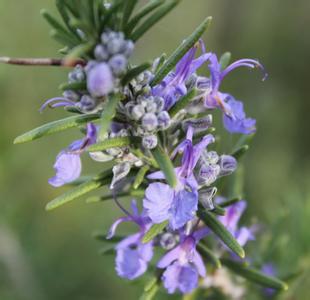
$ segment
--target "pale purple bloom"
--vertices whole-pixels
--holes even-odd
[[[87,123],[87,133],[85,138],[80,140],[75,141],[66,149],[60,152],[57,157],[54,166],[56,172],[55,176],[49,179],[48,183],[55,187],[59,187],[63,185],[71,182],[75,180],[80,176],[82,167],[81,162],[80,155],[87,147],[96,142],[97,131],[95,125],[91,123]]]
[[[225,69],[221,71],[221,66],[215,54],[212,54],[209,59],[211,63],[209,65],[211,76],[210,82],[206,88],[205,79],[201,81],[201,88],[205,90],[204,101],[205,107],[209,109],[220,108],[224,114],[224,125],[227,130],[232,133],[238,133],[249,134],[255,132],[255,119],[246,118],[243,108],[242,102],[236,100],[228,94],[224,94],[219,91],[220,85],[224,78],[233,70],[239,67],[258,68],[264,70],[262,65],[258,61],[250,59],[242,59],[235,62],[230,65]]]
[[[246,201],[242,200],[230,206],[226,209],[226,213],[225,216],[219,216],[219,219],[230,233],[234,236],[240,245],[243,246],[250,240],[254,240],[255,238],[254,234],[255,228],[251,228],[243,227],[239,228],[238,223],[245,210],[247,205]]]
[[[114,86],[114,78],[111,69],[108,64],[104,63],[99,63],[93,67],[88,71],[87,78],[87,84],[88,90],[91,94],[92,96],[97,97],[102,97],[108,95],[113,90]]]
[[[193,173],[195,167],[203,151],[210,143],[214,142],[214,137],[210,135],[205,136],[198,144],[194,145],[192,144],[193,132],[193,128],[189,126],[187,133],[187,138],[177,147],[172,155],[173,157],[179,152],[183,153],[182,162],[181,166],[175,170],[178,181],[177,185],[174,189],[166,184],[158,182],[150,184],[145,193],[145,197],[143,201],[143,205],[148,215],[154,223],[160,223],[168,219],[171,229],[177,229],[183,226],[194,217],[197,210],[198,202],[198,184]],[[165,179],[163,172],[156,172],[148,176],[149,179]]]
[[[196,246],[200,239],[204,237],[208,232],[206,228],[199,230],[190,235],[181,234],[181,240],[179,245],[163,256],[157,264],[157,267],[162,269],[166,268],[162,276],[164,286],[168,291],[171,294],[178,290],[182,293],[189,293],[195,289],[198,285],[199,276],[204,277],[206,276],[206,269],[202,259],[196,248]]]
[[[116,249],[117,254],[116,257],[116,269],[117,273],[120,277],[125,278],[132,280],[142,275],[147,270],[148,262],[152,259],[153,253],[153,245],[152,241],[148,243],[143,244],[142,239],[148,229],[150,228],[151,224],[150,220],[143,212],[140,216],[136,202],[132,200],[131,208],[132,206],[132,214],[127,213],[126,217],[119,218],[112,226],[107,237],[109,239],[113,237],[117,227],[120,224],[127,221],[136,223],[139,227],[139,232],[135,234],[131,235],[127,237],[117,244]]]
[[[189,50],[179,62],[176,66],[175,72],[171,72],[166,76],[162,82],[153,88],[153,95],[160,96],[165,99],[165,109],[171,108],[179,98],[187,93],[186,81],[190,78],[190,76],[208,60],[212,53],[203,53],[201,56],[195,59],[195,56],[198,48],[198,44]],[[202,42],[200,44],[203,51],[204,52],[206,51]]]
[[[262,272],[269,276],[276,276],[276,270],[275,266],[271,263],[267,263],[262,266]],[[265,288],[264,287],[263,292],[267,297],[271,297],[275,294],[276,290],[272,288]]]

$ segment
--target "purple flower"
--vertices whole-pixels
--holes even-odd
[[[183,226],[194,217],[197,210],[198,202],[198,184],[193,174],[194,169],[200,157],[202,152],[210,143],[214,142],[214,138],[212,135],[208,135],[202,139],[199,143],[194,146],[192,143],[193,133],[193,128],[189,126],[187,133],[187,138],[175,150],[172,156],[174,156],[179,152],[183,153],[182,164],[180,167],[175,169],[176,174],[178,181],[176,188],[172,188],[166,184],[158,182],[150,184],[145,193],[145,197],[143,201],[143,205],[147,214],[154,223],[160,223],[168,219],[171,229],[177,229]],[[165,179],[163,172],[156,172],[148,176],[149,179]]]
[[[203,52],[201,56],[195,59],[195,56],[198,48],[198,44],[191,48],[178,63],[176,67],[175,72],[170,72],[164,79],[161,83],[153,88],[153,95],[160,96],[165,99],[165,109],[167,110],[175,104],[179,98],[187,93],[186,82],[194,72],[204,64],[210,57],[212,53],[205,53],[205,48],[202,42],[199,42]]]
[[[82,167],[81,162],[80,155],[87,147],[96,142],[97,131],[95,125],[91,123],[87,123],[87,133],[85,138],[80,140],[74,141],[67,149],[60,152],[57,157],[54,166],[56,172],[55,176],[49,179],[48,183],[55,187],[59,187],[63,185],[71,182],[75,180],[80,176]]]
[[[87,82],[88,91],[90,92],[92,96],[97,97],[102,97],[108,95],[113,90],[114,86],[114,78],[111,70],[108,64],[104,63],[99,63],[93,67],[88,71]]]
[[[221,71],[221,66],[215,54],[212,54],[209,59],[211,63],[210,63],[209,67],[211,74],[210,83],[206,85],[206,79],[201,79],[200,86],[198,82],[198,88],[205,90],[204,96],[204,101],[205,107],[209,109],[220,108],[224,114],[224,125],[227,130],[232,133],[238,133],[249,134],[255,132],[255,119],[246,118],[243,108],[242,102],[236,100],[228,94],[224,94],[219,91],[220,85],[223,80],[230,72],[239,67],[259,68],[264,70],[263,66],[258,61],[250,59],[242,59],[235,62],[230,65],[225,69]]]
[[[204,237],[208,233],[207,229],[202,229],[190,235],[185,235],[181,233],[181,240],[179,245],[161,258],[157,265],[158,268],[166,269],[163,274],[162,278],[164,286],[170,294],[174,293],[177,289],[184,293],[189,293],[195,289],[198,285],[199,276],[204,277],[206,276],[206,269],[200,254],[196,251],[196,246],[200,239]]]
[[[271,263],[267,263],[262,266],[262,272],[269,276],[276,276],[276,270],[275,266]],[[265,288],[264,287],[263,292],[267,297],[271,297],[275,294],[276,290],[272,288]]]
[[[238,223],[243,213],[246,208],[246,201],[242,200],[230,206],[226,209],[226,213],[225,216],[220,216],[219,219],[230,233],[234,236],[240,245],[243,246],[250,240],[254,240],[255,238],[254,234],[255,228],[253,227],[249,228],[245,227],[238,228]]]
[[[142,239],[144,235],[151,225],[150,219],[143,214],[143,212],[140,216],[136,202],[133,200],[131,205],[133,214],[131,214],[126,211],[127,215],[126,217],[119,218],[112,226],[107,237],[109,239],[113,237],[116,230],[117,226],[123,222],[128,221],[136,223],[140,229],[138,233],[129,236],[116,245],[116,251],[117,253],[116,258],[116,269],[117,273],[120,277],[125,278],[132,280],[140,276],[147,270],[148,262],[152,259],[153,253],[153,246],[152,242],[144,244],[142,243]]]

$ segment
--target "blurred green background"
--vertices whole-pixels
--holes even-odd
[[[269,260],[275,260],[280,273],[284,275],[299,269],[305,270],[299,279],[291,284],[291,290],[280,299],[309,300],[310,233],[308,229],[310,217],[310,174],[309,99],[310,20],[309,16],[310,4],[309,0],[261,0],[257,1],[239,0],[185,0],[143,39],[139,43],[134,61],[154,58],[164,51],[170,53],[208,14],[214,17],[213,23],[205,37],[208,49],[220,53],[230,50],[234,59],[246,57],[257,58],[264,64],[269,74],[268,80],[262,84],[259,72],[237,71],[225,81],[223,90],[229,91],[239,99],[244,100],[248,114],[258,120],[258,131],[252,147],[245,160],[246,182],[246,195],[250,205],[247,215],[254,216],[269,229],[262,242],[266,244]],[[45,212],[44,205],[66,189],[52,189],[47,183],[47,179],[53,175],[52,165],[59,150],[68,145],[78,135],[74,130],[27,144],[14,146],[12,142],[16,135],[67,114],[62,110],[48,111],[39,115],[38,109],[44,100],[59,94],[58,85],[65,80],[67,69],[22,67],[0,65],[0,101],[1,105],[0,132],[0,299],[54,299],[94,300],[99,299],[137,299],[141,286],[120,280],[115,274],[111,257],[100,257],[97,252],[100,246],[91,236],[93,231],[107,232],[108,227],[119,213],[111,203],[86,205],[82,199],[50,213]],[[53,57],[57,55],[58,44],[48,37],[49,28],[38,12],[42,7],[54,11],[54,3],[50,0],[0,0],[0,55],[31,57]],[[97,165],[85,158],[85,173],[98,169]]]

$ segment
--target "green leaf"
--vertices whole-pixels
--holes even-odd
[[[93,49],[95,45],[95,42],[89,42],[81,44],[80,44],[75,47],[68,52],[70,53],[67,54],[65,59],[72,59],[86,57]]]
[[[127,73],[123,78],[121,82],[123,86],[127,85],[129,82],[135,78],[140,74],[146,70],[150,68],[151,64],[149,63],[144,63],[138,66],[133,68],[127,72]]]
[[[144,292],[140,298],[138,299],[141,300],[151,300],[156,299],[153,297],[155,297],[159,289],[159,284],[157,281],[156,284],[153,285],[148,291],[144,291]]]
[[[213,252],[204,245],[202,243],[198,243],[197,246],[198,251],[206,260],[211,262],[216,268],[221,268],[221,261],[217,258]]]
[[[141,8],[137,13],[130,21],[125,28],[125,31],[127,35],[130,34],[135,27],[141,20],[155,9],[164,3],[164,0],[154,0],[156,1],[151,1]]]
[[[221,216],[225,216],[226,212],[225,209],[224,209],[220,206],[215,204],[214,206],[214,210],[213,208],[212,213],[214,213]]]
[[[158,22],[174,8],[180,1],[181,0],[170,0],[172,1],[167,1],[167,3],[161,7],[153,14],[132,33],[130,37],[135,42],[140,38],[152,27]]]
[[[237,198],[233,198],[229,200],[223,202],[219,204],[220,207],[225,208],[234,204],[240,201],[241,201],[241,197],[235,197]]]
[[[19,136],[14,140],[14,144],[25,143],[48,135],[66,130],[72,128],[77,127],[86,123],[100,118],[100,115],[96,114],[87,114],[83,115],[79,115],[70,117],[52,122],[39,127],[34,129]]]
[[[104,185],[109,183],[111,180],[112,174],[111,170],[108,170],[103,172],[96,176],[92,179],[88,181],[73,189],[72,189],[60,196],[48,203],[45,209],[49,211],[74,200]]]
[[[220,65],[222,70],[223,70],[228,66],[231,59],[231,53],[229,52],[225,52],[220,58],[219,63]]]
[[[60,85],[59,88],[60,89],[64,91],[67,90],[72,90],[76,91],[85,90],[87,89],[87,85],[86,81],[81,81],[83,82],[75,82],[69,83],[67,82]]]
[[[230,154],[238,160],[240,160],[243,155],[249,150],[249,146],[247,145],[243,145],[243,146],[233,152],[234,153]]]
[[[175,172],[174,167],[169,157],[160,146],[157,146],[152,152],[153,155],[160,168],[164,174],[167,182],[173,188],[175,188],[177,184],[177,180]]]
[[[198,210],[198,215],[202,220],[226,245],[227,246],[236,254],[240,257],[243,258],[245,257],[245,253],[243,248],[241,247],[237,241],[232,235],[218,219],[211,213],[205,210],[204,211],[200,210]]]
[[[90,146],[87,149],[88,152],[92,152],[101,151],[113,148],[120,147],[129,146],[139,141],[139,138],[132,137],[126,136],[128,137],[121,137],[109,138],[97,143]]]
[[[105,139],[107,131],[108,131],[111,121],[115,115],[116,109],[120,99],[120,96],[115,94],[108,98],[108,102],[104,109],[102,113],[101,120],[101,124],[99,134],[99,140],[101,140],[101,141]]]
[[[168,225],[168,221],[164,221],[164,222],[157,224],[155,224],[147,231],[142,240],[142,243],[147,243],[149,242],[155,237],[162,232],[167,225]]]
[[[118,193],[117,196],[118,198],[127,197],[131,197],[129,196],[136,197],[143,197],[145,192],[143,192],[145,191],[140,189],[138,190],[132,190],[128,192],[126,192]],[[95,203],[102,202],[110,200],[113,200],[113,195],[111,194],[107,194],[109,195],[99,196],[94,196],[87,199],[86,198],[86,203]]]
[[[134,9],[137,4],[138,0],[126,0],[124,4],[124,8],[122,21],[122,25],[123,31],[124,31],[127,24],[131,16]]]
[[[169,113],[172,118],[181,110],[185,108],[192,100],[196,95],[197,94],[197,90],[195,88],[191,90],[187,93],[187,94],[180,98],[176,103],[170,110]]]
[[[139,188],[139,187],[143,181],[147,172],[149,171],[150,167],[146,165],[142,167],[139,171],[137,175],[133,184],[133,187],[135,190]]]
[[[192,34],[180,45],[168,59],[165,63],[155,75],[154,79],[152,80],[151,85],[154,86],[161,82],[164,78],[176,65],[180,60],[195,44],[210,25],[212,18],[213,17],[209,17],[204,20]]]
[[[288,288],[287,284],[276,278],[269,276],[268,276],[261,272],[257,270],[247,266],[246,264],[233,261],[229,259],[221,259],[223,265],[224,265],[232,271],[239,275],[253,282],[261,285],[267,287],[279,290],[287,290]]]

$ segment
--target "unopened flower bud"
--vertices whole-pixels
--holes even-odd
[[[157,105],[156,104],[153,100],[154,100],[152,96],[152,99],[148,99],[146,102],[146,111],[152,113],[156,113],[157,109]]]
[[[134,41],[128,40],[124,43],[122,54],[123,53],[128,59],[131,56],[135,47],[134,43],[132,42]]]
[[[80,82],[84,80],[85,78],[85,74],[83,68],[79,65],[77,66],[76,66],[74,70],[71,72],[70,72],[68,76],[69,82]]]
[[[220,158],[219,165],[220,163],[220,176],[226,176],[231,174],[236,170],[237,166],[237,161],[233,156],[227,155],[222,155]]]
[[[107,61],[109,58],[109,54],[106,49],[103,45],[97,45],[95,49],[94,54],[97,60],[102,61]]]
[[[73,101],[78,101],[80,99],[80,95],[74,91],[72,90],[67,90],[63,92],[63,96],[67,99]]]
[[[97,100],[88,95],[83,95],[78,105],[81,110],[81,111],[86,112],[90,112],[94,110],[96,108],[97,104]]]
[[[122,49],[124,44],[124,40],[119,38],[113,38],[108,42],[107,47],[108,52],[110,55],[114,55],[120,53]]]
[[[166,232],[161,235],[159,239],[159,243],[162,248],[166,250],[170,250],[174,248],[176,246],[179,241],[179,240],[178,236],[172,233],[168,232]]]
[[[158,125],[163,129],[167,129],[170,125],[170,120],[171,120],[168,112],[166,111],[161,111],[158,115]]]
[[[203,151],[201,156],[201,160],[203,164],[208,165],[217,164],[219,160],[219,155],[214,151],[205,151],[207,150]]]
[[[156,129],[158,125],[158,121],[156,115],[153,113],[146,113],[142,119],[142,127],[148,131],[152,131]]]
[[[165,102],[163,98],[158,96],[155,96],[154,99],[155,104],[156,102],[157,108],[157,112],[161,112],[164,108]]]
[[[92,96],[96,97],[100,97],[104,96],[108,94],[113,90],[114,86],[114,80],[110,67],[105,63],[101,63],[89,70],[87,81],[87,85],[88,89]]]
[[[145,111],[144,107],[140,104],[139,104],[137,105],[136,105],[132,108],[131,115],[133,119],[137,121],[140,120],[145,113]]]
[[[109,65],[111,68],[113,72],[116,76],[118,76],[124,73],[126,70],[128,62],[125,56],[124,56],[120,54],[116,54],[118,55],[114,55],[109,61]]]
[[[149,135],[151,136],[147,136],[143,137],[142,142],[144,148],[149,149],[153,149],[157,146],[158,142],[157,136],[155,135]]]
[[[219,175],[220,171],[220,166],[218,165],[211,165],[207,166],[203,165],[199,171],[198,180],[200,184],[208,186],[215,182],[217,179]]]

